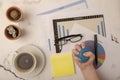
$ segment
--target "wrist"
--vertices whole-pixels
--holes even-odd
[[[87,66],[83,69],[81,70],[85,79],[86,80],[99,80],[99,78],[93,65],[88,65],[90,66]]]
[[[93,65],[93,64],[88,65],[90,66],[87,65],[81,68],[81,70],[82,72],[91,70],[95,70],[94,66]]]

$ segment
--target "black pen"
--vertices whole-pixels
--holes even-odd
[[[98,55],[97,46],[98,41],[97,38],[97,34],[95,34],[94,37],[94,44],[95,56],[95,63],[97,67],[98,61],[98,57],[97,53]]]

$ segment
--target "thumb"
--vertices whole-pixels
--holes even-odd
[[[93,53],[91,52],[85,52],[83,55],[87,57],[89,57],[88,63],[89,62],[93,62],[93,61],[95,57]]]

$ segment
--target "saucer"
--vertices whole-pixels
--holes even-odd
[[[24,73],[18,72],[15,68],[14,63],[13,64],[15,73],[19,75],[20,76],[27,78],[31,78],[37,76],[42,72],[44,68],[46,63],[45,59],[45,55],[44,54],[40,49],[40,48],[35,45],[31,44],[27,44],[29,45],[26,45],[18,49],[17,49],[15,53],[17,53],[15,55],[18,55],[20,53],[26,52],[34,54],[34,56],[35,56],[37,61],[35,69],[31,72],[29,73]],[[13,59],[14,60],[15,60],[15,56],[14,55]],[[13,62],[15,61],[13,61],[11,61]]]

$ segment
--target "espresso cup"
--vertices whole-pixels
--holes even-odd
[[[17,72],[22,73],[29,73],[33,72],[36,67],[36,65],[37,61],[35,56],[31,53],[25,52],[21,52],[23,53],[18,53],[13,60],[14,63],[14,67]]]
[[[22,20],[23,16],[23,13],[20,8],[16,7],[17,6],[13,6],[9,8],[8,8],[6,12],[6,17],[11,21],[17,22],[21,20]]]

